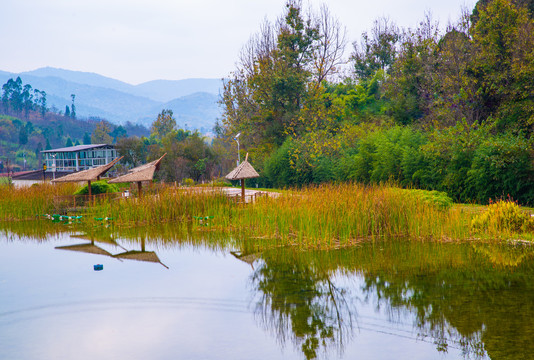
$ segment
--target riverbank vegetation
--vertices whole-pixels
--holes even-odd
[[[238,132],[242,159],[246,153],[261,176],[247,184],[289,189],[277,198],[265,198],[247,206],[237,206],[219,193],[186,191],[166,186],[156,195],[121,202],[103,198],[87,209],[87,217],[112,217],[120,225],[166,222],[239,236],[252,236],[312,247],[333,247],[353,244],[364,238],[403,237],[460,240],[474,238],[531,238],[531,216],[518,206],[534,206],[534,137],[534,24],[531,1],[479,0],[472,11],[464,11],[457,21],[444,28],[427,16],[416,28],[398,28],[391,19],[377,19],[373,28],[354,44],[348,62],[350,69],[344,72],[346,39],[343,27],[325,6],[308,12],[299,0],[288,0],[280,18],[271,23],[267,21],[243,48],[236,70],[226,79],[221,97],[222,119],[215,129],[217,137],[210,143],[197,132],[178,129],[172,112],[164,109],[153,124],[150,137],[119,139],[116,145],[126,167],[137,166],[167,153],[157,177],[166,183],[201,181],[223,176],[235,166]],[[34,196],[3,189],[0,214],[3,219],[19,219],[53,210],[51,195],[72,194],[68,188],[44,189]],[[491,204],[484,216],[452,203]],[[204,222],[198,217],[214,217]]]
[[[184,188],[171,186],[159,187],[156,193],[148,192],[142,197],[104,196],[93,197],[92,200],[78,199],[78,208],[74,209],[68,195],[74,199],[75,185],[42,185],[26,188],[0,187],[1,202],[0,217],[5,221],[45,218],[59,211],[71,216],[81,216],[74,221],[65,217],[63,224],[73,223],[81,228],[103,223],[123,228],[151,225],[171,224],[184,235],[212,233],[228,238],[255,239],[271,246],[293,246],[304,249],[327,249],[356,246],[363,241],[382,239],[401,238],[428,241],[468,241],[476,239],[483,239],[496,241],[514,239],[531,240],[534,227],[534,221],[529,212],[510,201],[501,201],[488,207],[486,212],[471,211],[462,206],[455,205],[445,193],[402,189],[389,185],[366,185],[355,183],[340,183],[319,185],[284,191],[276,196],[258,197],[253,203],[243,204],[229,198],[216,188]]]
[[[307,9],[300,0],[288,0],[279,19],[266,21],[244,46],[234,71],[226,77],[220,101],[222,116],[215,128],[216,138],[207,139],[197,132],[177,128],[172,111],[163,110],[150,128],[150,136],[125,137],[126,133],[103,126],[93,137],[100,142],[115,142],[124,167],[138,166],[166,154],[157,180],[180,183],[186,178],[201,182],[224,176],[234,167],[238,149],[234,136],[239,133],[241,159],[248,152],[252,164],[261,176],[249,184],[276,188],[305,186],[338,182],[357,182],[369,185],[391,181],[402,187],[446,192],[455,202],[489,204],[492,200],[509,197],[521,205],[534,206],[534,158],[532,133],[534,128],[534,26],[532,1],[512,0],[479,0],[473,9],[459,10],[459,18],[447,24],[438,24],[429,15],[412,28],[401,28],[388,18],[377,19],[372,29],[362,34],[361,39],[347,39],[343,26],[327,8]],[[0,139],[8,128],[12,142],[19,136],[22,145],[27,135],[35,148],[44,149],[45,138],[33,139],[32,123],[6,118],[6,126],[0,125]],[[17,79],[4,89],[4,108],[13,109],[25,87]],[[19,162],[30,155],[18,152]]]
[[[266,24],[245,46],[236,70],[226,83],[222,104],[224,108],[222,128],[228,137],[239,132],[242,147],[249,151],[254,164],[262,173],[261,183],[277,187],[313,184],[335,181],[355,181],[371,184],[392,180],[403,186],[447,192],[455,201],[487,203],[492,199],[509,196],[523,204],[534,204],[534,193],[530,185],[534,179],[532,136],[534,113],[533,99],[534,89],[529,78],[534,71],[534,25],[529,2],[495,0],[478,2],[472,13],[465,11],[458,20],[444,28],[427,16],[416,28],[401,29],[390,19],[378,19],[372,31],[364,33],[360,42],[355,42],[350,58],[351,72],[348,76],[339,74],[344,29],[324,8],[318,13],[306,12],[299,1],[289,1],[284,13],[277,22]]]
[[[369,185],[391,181],[402,187],[446,192],[455,202],[489,204],[491,200],[509,197],[521,205],[534,206],[534,157],[532,136],[534,127],[534,87],[531,80],[534,70],[534,24],[531,1],[507,0],[480,0],[472,11],[464,10],[457,20],[447,25],[437,23],[429,15],[414,28],[400,28],[390,19],[377,19],[373,27],[354,43],[349,55],[343,26],[325,5],[318,10],[305,8],[299,0],[288,0],[281,16],[273,22],[266,21],[244,46],[234,72],[227,77],[221,97],[222,117],[215,128],[216,136],[210,143],[203,141],[198,133],[177,129],[171,113],[163,111],[155,122],[150,137],[119,140],[118,151],[130,165],[146,162],[167,153],[158,177],[167,182],[181,182],[185,177],[200,181],[226,175],[235,164],[238,148],[234,137],[239,133],[241,159],[248,152],[252,164],[261,176],[249,184],[276,188],[295,187],[342,182],[357,182]]]

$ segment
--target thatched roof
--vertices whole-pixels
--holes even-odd
[[[126,183],[133,182],[152,181],[155,171],[159,170],[159,167],[162,160],[166,155],[165,153],[163,156],[156,160],[151,162],[132,169],[126,174],[118,177],[109,181],[109,183]]]
[[[91,243],[85,243],[83,244],[78,244],[74,245],[62,246],[55,247],[55,249],[66,250],[81,252],[100,255],[111,256],[112,256],[111,253],[110,253],[103,249]]]
[[[70,174],[51,181],[54,182],[73,182],[92,181],[96,180],[107,172],[112,167],[119,161],[123,158],[121,157],[116,159],[105,165],[86,170],[85,170]]]
[[[226,179],[231,180],[237,180],[244,179],[255,178],[259,177],[259,175],[248,161],[248,153],[247,156],[244,162],[243,162],[233,170],[227,175],[226,174]]]

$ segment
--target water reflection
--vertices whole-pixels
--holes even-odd
[[[451,348],[460,349],[465,359],[525,359],[534,354],[534,345],[531,340],[534,333],[534,326],[531,320],[534,315],[533,250],[531,246],[478,244],[474,245],[444,244],[430,244],[411,242],[391,242],[376,244],[368,244],[358,249],[331,252],[295,253],[266,252],[263,256],[264,263],[252,274],[251,281],[258,298],[256,312],[264,326],[271,329],[282,342],[289,339],[299,346],[307,359],[317,358],[319,349],[334,345],[341,351],[356,329],[368,328],[365,320],[358,317],[359,302],[355,293],[360,294],[366,302],[371,302],[377,311],[386,311],[391,321],[411,315],[413,332],[406,337],[434,342],[437,351],[447,353]],[[362,276],[364,281],[359,293],[347,281],[342,285],[337,285],[340,272],[347,278]]]
[[[288,261],[268,252],[263,258],[263,263],[256,269],[251,278],[252,286],[256,292],[255,313],[262,325],[273,333],[282,344],[289,339],[299,348],[307,359],[315,359],[321,351],[326,353],[331,348],[336,348],[341,356],[345,342],[352,336],[354,323],[356,319],[356,307],[349,289],[339,287],[335,285],[328,273],[303,261]]]
[[[468,244],[439,244],[401,240],[363,243],[357,248],[325,252],[299,252],[253,241],[225,238],[209,233],[199,236],[173,232],[172,228],[116,229],[112,228],[88,228],[83,234],[77,229],[77,242],[81,236],[88,242],[57,247],[58,249],[110,256],[116,259],[131,259],[161,263],[158,253],[170,261],[173,254],[167,250],[193,247],[225,254],[234,262],[242,261],[250,265],[249,287],[252,293],[251,309],[257,322],[281,344],[290,344],[306,359],[350,355],[359,352],[354,347],[359,337],[371,332],[385,343],[392,339],[405,340],[416,349],[420,343],[431,343],[436,351],[445,355],[458,353],[466,359],[526,359],[534,355],[534,325],[531,320],[534,316],[534,248],[525,242],[498,245],[486,243]],[[28,233],[16,226],[4,232],[15,242],[15,234],[24,241],[44,242],[48,238],[33,227]],[[111,252],[110,247],[122,249]],[[369,306],[375,313],[368,314]]]
[[[159,263],[164,267],[168,269],[168,266],[162,263],[155,251],[145,251],[145,238],[141,238],[141,250],[131,250],[116,254],[112,256],[116,258],[148,262]]]

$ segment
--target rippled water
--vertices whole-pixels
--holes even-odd
[[[531,320],[534,308],[533,259],[530,248],[498,247],[483,245],[425,244],[411,241],[370,243],[354,249],[325,252],[296,252],[289,249],[260,249],[252,244],[215,245],[205,241],[156,240],[149,237],[135,240],[110,232],[95,238],[74,231],[35,236],[5,231],[0,234],[0,359],[298,359],[306,358],[419,359],[526,359],[534,357],[532,339],[534,326]],[[103,271],[94,271],[94,264],[103,264]]]

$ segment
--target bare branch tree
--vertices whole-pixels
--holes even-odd
[[[338,71],[338,66],[343,64],[343,57],[346,44],[346,28],[342,26],[338,19],[332,16],[327,6],[323,4],[320,9],[320,12],[316,21],[321,36],[317,47],[313,65],[317,84],[319,84],[324,80]]]

